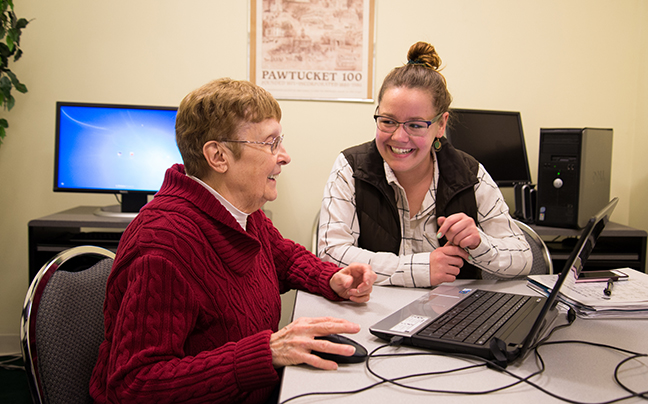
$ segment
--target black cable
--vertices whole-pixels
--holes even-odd
[[[610,404],[636,397],[648,399],[648,391],[636,392],[627,387],[619,378],[620,369],[626,363],[634,359],[648,356],[647,354],[635,352],[621,348],[595,342],[571,340],[557,341],[548,341],[549,337],[555,332],[572,324],[575,318],[574,312],[571,308],[568,317],[568,323],[562,324],[553,328],[546,337],[536,343],[530,350],[534,352],[538,369],[525,377],[519,376],[496,363],[477,356],[465,354],[449,354],[431,351],[427,352],[417,352],[377,354],[377,352],[387,347],[401,345],[403,337],[393,337],[390,343],[381,345],[369,353],[365,366],[370,373],[381,381],[355,390],[342,392],[313,392],[301,394],[290,398],[282,402],[283,404],[301,397],[319,395],[330,395],[353,394],[365,391],[383,384],[389,383],[402,388],[425,392],[436,393],[474,395],[482,395],[504,390],[520,384],[525,383],[554,398],[573,404],[591,404],[570,399],[555,394],[531,381],[533,377],[543,373],[547,368],[538,348],[545,346],[572,343],[589,345],[602,348],[614,350],[630,355],[617,364],[614,373],[615,382],[622,388],[629,393],[629,395],[596,404]],[[454,373],[477,368],[485,366],[497,370],[517,380],[506,385],[483,391],[457,391],[430,389],[399,383],[403,380],[426,376],[430,376]],[[443,356],[480,362],[462,367],[440,371],[427,372],[396,377],[390,379],[377,374],[371,367],[370,362],[372,358],[381,358],[415,356]]]
[[[512,373],[496,363],[473,355],[452,353],[448,354],[439,352],[414,352],[410,353],[374,355],[375,352],[388,346],[389,345],[383,345],[373,350],[366,363],[366,368],[370,373],[384,382],[388,382],[395,385],[403,388],[425,392],[434,393],[477,395],[483,395],[503,390],[522,383],[528,379],[540,374],[545,369],[541,369],[523,378]],[[427,376],[449,374],[485,366],[492,368],[514,377],[519,380],[512,383],[488,390],[478,391],[459,391],[431,389],[407,385],[397,382],[409,378]],[[369,361],[372,357],[407,356],[415,356],[417,355],[440,356],[451,357],[461,359],[478,361],[479,363],[470,365],[463,367],[440,371],[420,373],[391,379],[382,376],[376,373],[370,366]]]
[[[365,386],[355,390],[334,392],[313,392],[305,393],[286,399],[279,404],[284,404],[299,398],[302,398],[307,396],[328,395],[356,394],[389,382],[393,382],[397,385],[399,385],[398,381],[427,375],[429,374],[422,374],[418,375],[413,375],[402,376],[389,380],[382,380],[367,386]],[[373,350],[368,356],[367,361],[372,357],[408,356],[427,355],[435,355],[432,353],[420,352],[374,355],[376,352],[391,345],[391,343],[382,345]],[[434,374],[441,374],[450,373],[462,370],[472,369],[472,368],[484,366],[484,364],[474,365],[468,366],[462,369],[454,369],[446,371],[437,372]],[[382,377],[376,376],[380,379]]]
[[[619,373],[621,366],[631,360],[636,359],[639,357],[644,357],[648,355],[644,354],[640,354],[638,355],[634,355],[623,360],[615,367],[614,378],[616,383],[628,392],[644,399],[648,399],[648,390],[641,393],[634,392],[622,383],[619,378]]]
[[[370,389],[377,386],[386,383],[383,381],[381,381],[368,386],[367,386],[354,390],[350,391],[332,392],[313,392],[305,393],[291,397],[279,403],[284,404],[297,399],[309,396],[328,395],[356,394]]]
[[[537,345],[534,349],[536,356],[541,357],[538,348],[542,346],[565,344],[580,344],[593,346],[617,351],[625,353],[631,356],[620,361],[615,368],[614,375],[615,382],[622,388],[630,394],[630,395],[607,401],[598,403],[596,404],[607,404],[619,402],[630,398],[639,397],[644,399],[648,399],[648,391],[636,392],[630,389],[622,383],[618,376],[622,365],[633,359],[636,359],[642,357],[648,357],[648,354],[640,353],[617,347],[605,344],[587,341],[575,340],[562,340],[558,341],[547,341]],[[572,404],[592,404],[573,400],[558,396],[539,386],[529,381],[528,384],[545,393],[553,397]]]

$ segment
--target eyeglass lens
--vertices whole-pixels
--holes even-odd
[[[273,141],[270,148],[271,152],[275,155],[278,150],[280,145],[281,145],[283,138],[283,134],[281,135],[276,137]]]
[[[406,132],[411,135],[416,136],[421,136],[426,134],[429,127],[428,121],[416,121],[398,122],[392,119],[385,117],[377,117],[376,120],[377,125],[380,130],[389,133],[394,133],[402,123]]]

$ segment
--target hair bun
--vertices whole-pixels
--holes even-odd
[[[408,60],[407,65],[421,65],[434,70],[438,70],[441,65],[441,59],[432,45],[425,42],[418,42],[413,45],[410,48],[407,55]]]

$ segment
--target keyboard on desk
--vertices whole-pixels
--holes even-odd
[[[472,294],[417,333],[417,337],[422,338],[444,339],[479,345],[485,344],[493,334],[525,304],[531,297],[522,295],[478,290]]]

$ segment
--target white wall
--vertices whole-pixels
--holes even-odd
[[[531,2],[515,0],[376,0],[376,88],[390,69],[405,62],[408,47],[420,39],[434,44],[440,53],[456,107],[521,111],[533,178],[537,170],[539,127],[614,127],[612,194],[621,197],[613,220],[648,230],[648,221],[643,206],[648,194],[648,169],[644,163],[648,140],[648,32],[648,7],[643,0],[548,0]],[[247,48],[248,2],[221,0],[56,1],[14,0],[19,17],[34,19],[22,34],[23,58],[12,67],[29,89],[27,95],[17,94],[16,107],[9,113],[1,112],[11,123],[0,154],[0,335],[17,335],[21,308],[27,286],[27,221],[79,205],[113,205],[113,196],[52,193],[55,104],[57,100],[176,106],[187,92],[216,77],[247,78]],[[371,139],[375,131],[372,116],[375,104],[366,103],[283,101],[285,144],[293,160],[279,176],[279,199],[267,205],[283,235],[310,247],[311,227],[331,164],[340,149]]]

